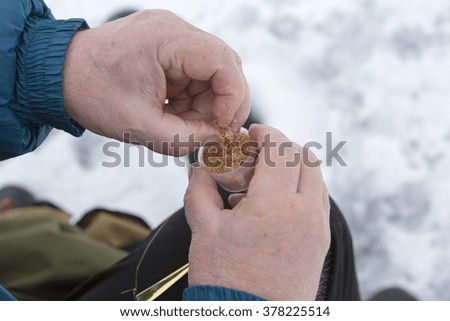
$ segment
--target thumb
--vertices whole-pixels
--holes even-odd
[[[185,194],[184,200],[186,216],[187,221],[193,231],[198,228],[215,222],[219,217],[220,210],[223,210],[224,206],[222,199],[217,189],[217,185],[211,175],[201,168],[197,164],[193,164],[190,168],[190,174],[189,184]]]
[[[184,156],[193,151],[212,137],[216,135],[215,128],[209,123],[203,120],[189,120],[183,119],[175,115],[168,113],[164,113],[156,126],[149,126],[151,132],[148,136],[153,137],[158,142],[170,142],[171,149],[167,151],[163,149],[159,150],[158,147],[162,144],[156,144],[154,151],[175,156]]]

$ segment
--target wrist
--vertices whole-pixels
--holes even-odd
[[[84,94],[83,93],[82,85],[84,81],[81,75],[84,73],[79,69],[89,68],[87,58],[82,56],[85,51],[85,41],[88,31],[86,30],[79,30],[73,37],[68,47],[63,71],[63,94],[64,108],[65,112],[70,119],[77,121],[76,116],[77,114],[75,110],[77,97]]]
[[[204,244],[210,244],[212,246],[203,246],[203,251],[199,252],[191,250],[189,261],[190,265],[189,274],[189,286],[211,286],[229,288],[249,293],[264,299],[274,301],[294,300],[301,301],[311,301],[315,300],[319,286],[320,274],[320,267],[307,269],[298,268],[284,264],[270,264],[270,259],[260,260],[253,255],[247,253],[240,255],[237,254],[239,249],[232,250],[228,254],[219,252],[220,245],[214,246],[214,239],[206,237],[202,242]],[[191,244],[197,245],[197,237],[193,235]],[[237,260],[238,256],[244,259]],[[275,257],[271,259],[278,261]]]

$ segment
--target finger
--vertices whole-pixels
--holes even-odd
[[[233,54],[236,62],[241,71],[243,71],[243,63],[241,58],[238,53],[234,50],[233,49]]]
[[[244,80],[245,88],[244,100],[242,104],[236,112],[232,121],[231,126],[232,130],[237,132],[243,125],[248,118],[250,111],[250,92],[248,83],[245,76],[243,72],[242,61],[240,57],[236,51],[232,51],[235,57],[236,62],[241,70],[242,76]]]
[[[167,80],[167,97],[170,103],[164,106],[166,111],[176,114],[190,110],[191,108],[195,109],[198,104],[192,103],[199,100],[200,97],[204,100],[209,96],[207,92],[212,91],[210,83],[203,81],[196,81],[186,78],[187,79],[175,80]],[[208,100],[207,110],[209,115],[211,115],[211,103],[213,99],[213,95],[212,94],[209,102]]]
[[[163,108],[164,112],[168,112],[174,114],[174,115],[178,115],[184,112],[189,111],[192,105],[192,97],[185,91],[174,97],[169,99],[169,102],[163,106]]]
[[[181,93],[185,91],[188,87],[190,87],[192,83],[192,79],[185,77],[181,79],[174,79],[166,78],[166,83],[167,88],[166,93],[167,98],[171,99],[172,98],[177,96]]]
[[[166,77],[173,79],[179,79],[185,77],[199,81],[206,81],[210,83],[215,96],[211,107],[212,113],[219,122],[225,125],[230,125],[236,112],[243,103],[246,96],[246,90],[244,77],[236,60],[232,49],[222,41],[206,33],[197,32],[186,35],[181,39],[174,37],[174,41],[168,42],[161,50],[159,55],[161,65],[166,73]]]
[[[217,186],[213,178],[205,171],[198,166],[191,166],[189,183],[184,198],[184,202],[187,221],[192,229],[209,224],[213,224],[218,218],[219,213],[223,208],[223,202],[217,189]]]
[[[249,97],[247,83],[239,66],[234,58],[231,48],[224,48],[223,59],[223,67],[219,68],[212,78],[211,83],[215,96],[212,107],[212,112],[215,117],[221,124],[230,125],[235,118],[237,120],[236,125],[242,126],[242,119],[249,110],[248,95]],[[247,106],[242,107],[247,98]],[[236,113],[243,107],[243,111]],[[239,115],[239,119],[235,117]]]
[[[211,109],[211,103],[214,98],[214,92],[210,89],[197,96],[192,100],[192,104],[189,110],[180,114],[180,117],[187,119],[193,119],[188,115],[192,112],[202,115],[202,120],[208,121],[212,121],[213,117]]]
[[[212,121],[213,117],[211,108],[215,95],[209,83],[204,82],[192,81],[190,87],[185,91],[179,95],[170,99],[170,105],[175,107],[178,112],[177,115],[184,119],[199,119],[207,121]]]
[[[305,194],[312,197],[318,198],[322,198],[324,184],[322,175],[320,167],[320,162],[317,158],[315,154],[309,149],[303,148],[302,151],[301,169],[299,182],[298,185],[298,192],[301,194]]]
[[[244,76],[245,86],[246,90],[244,100],[242,104],[236,112],[232,121],[231,126],[232,130],[236,131],[237,132],[244,124],[247,119],[248,119],[250,111],[250,98],[249,87],[247,82]]]
[[[176,115],[169,113],[163,113],[161,110],[161,117],[154,117],[146,123],[145,128],[148,130],[144,133],[146,137],[152,137],[152,141],[146,142],[146,146],[155,151],[162,154],[166,154],[174,156],[183,156],[192,152],[206,142],[208,138],[213,137],[216,133],[215,129],[210,123],[203,120],[186,120]]]
[[[208,121],[212,121],[213,117],[211,111],[211,103],[214,98],[214,92],[210,89],[195,97],[192,97],[185,92],[177,97],[171,99],[169,103],[164,108],[165,111],[175,114],[182,118],[186,120],[188,119],[190,120],[194,119]]]
[[[211,89],[211,83],[210,85],[209,81],[192,81],[188,87],[187,90],[190,96],[194,97],[195,96],[199,95],[208,90]]]
[[[250,184],[248,191],[248,195],[255,193],[265,194],[274,192],[281,193],[297,193],[300,170],[300,157],[299,152],[294,144],[283,134],[279,131],[269,126],[259,125],[253,124],[249,130],[250,137],[261,145],[260,150],[255,168],[255,172]]]
[[[232,194],[228,197],[228,201],[231,207],[233,208],[247,195],[244,193],[235,193],[237,194]]]

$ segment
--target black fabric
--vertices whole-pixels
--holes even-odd
[[[186,221],[183,208],[181,209],[161,225],[128,256],[107,270],[92,277],[64,299],[69,300],[134,300],[137,294],[179,268],[188,262],[188,255],[191,233]],[[183,291],[188,285],[186,276],[161,296],[159,300],[181,300]],[[139,268],[140,259],[143,259]]]
[[[334,201],[330,198],[331,211],[330,216],[331,244],[325,262],[325,269],[329,269],[328,274],[326,299],[336,301],[349,301],[360,300],[360,295],[357,281],[353,249],[352,239],[349,228],[340,210]]]
[[[110,268],[91,278],[66,297],[67,300],[134,300],[136,295],[187,263],[191,235],[189,227],[185,219],[184,211],[182,208],[159,227],[128,256]],[[321,291],[319,299],[328,300],[359,300],[360,298],[355,270],[351,235],[345,220],[336,204],[331,199],[331,208],[330,223],[332,236],[330,249],[325,262],[321,284]],[[188,285],[187,276],[185,276],[167,291],[158,298],[158,300],[182,300],[182,292]],[[223,194],[224,199],[228,195]]]
[[[407,292],[402,289],[398,288],[391,288],[382,291],[376,294],[371,298],[370,297],[369,301],[417,301],[417,298],[416,298]]]
[[[28,207],[35,206],[42,206],[51,207],[61,211],[59,207],[54,204],[47,201],[40,200],[36,200],[33,194],[29,191],[21,187],[17,186],[11,186],[7,186],[3,187],[0,191],[0,201],[6,198],[10,198],[12,202],[10,210],[15,209]]]

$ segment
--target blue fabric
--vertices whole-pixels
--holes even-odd
[[[229,288],[210,286],[193,286],[185,289],[183,295],[183,300],[188,301],[264,301],[264,299],[246,292],[234,290]],[[8,292],[4,288],[0,286],[0,301],[15,301],[15,298]]]
[[[223,287],[209,286],[202,285],[200,286],[195,286],[186,288],[183,293],[183,300],[188,301],[265,301],[264,299],[249,293],[228,288]]]
[[[16,299],[8,292],[1,286],[0,287],[0,301],[16,301]]]
[[[246,292],[234,290],[229,288],[210,286],[193,286],[185,289],[183,295],[183,300],[188,301],[264,301],[264,299]],[[0,301],[15,301],[15,298],[0,285]]]
[[[75,32],[81,28],[89,28],[83,19],[55,20],[52,15],[50,10],[42,0],[1,0],[0,5],[0,160],[20,155],[34,150],[43,142],[53,127],[64,130],[76,136],[81,136],[83,132],[82,128],[67,117],[64,111],[62,92],[63,68],[67,47]]]

